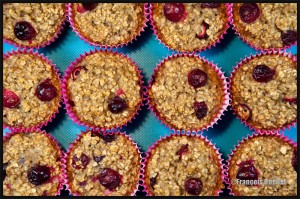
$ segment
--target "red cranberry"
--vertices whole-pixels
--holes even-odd
[[[6,174],[6,169],[8,165],[8,163],[3,163],[3,182],[5,180],[7,173]]]
[[[36,31],[29,22],[24,21],[20,21],[15,24],[14,31],[15,36],[20,40],[31,40],[35,37],[37,33]]]
[[[199,195],[201,193],[203,186],[201,179],[197,178],[190,178],[186,180],[185,185],[185,189],[187,192],[188,193],[192,195]]]
[[[206,85],[207,81],[207,74],[203,71],[199,69],[194,69],[188,73],[188,83],[195,88],[195,89]]]
[[[93,156],[94,160],[98,163],[102,161],[106,156],[104,155],[100,156]]]
[[[156,180],[158,175],[157,175],[154,177],[150,178],[150,185],[153,190],[154,190],[154,185],[156,184]]]
[[[3,106],[9,108],[13,108],[17,107],[20,103],[20,98],[12,91],[5,89],[3,89]]]
[[[290,45],[294,44],[297,40],[297,32],[293,30],[289,30],[285,32],[281,32],[281,39],[284,45]]]
[[[79,186],[83,187],[87,185],[87,182],[85,181],[81,182],[79,182]]]
[[[269,67],[265,65],[257,65],[253,70],[253,71],[252,75],[255,80],[259,82],[266,82],[264,83],[268,82],[273,79],[273,77],[275,74],[275,70],[273,70]]]
[[[258,172],[254,165],[254,161],[252,160],[242,161],[239,165],[238,164],[239,168],[236,177],[237,179],[244,180],[258,180]]]
[[[29,182],[35,185],[40,185],[47,182],[50,178],[51,177],[51,173],[50,168],[46,166],[37,165],[32,167],[31,167],[28,172],[27,175]]]
[[[114,96],[116,97],[111,98],[108,103],[108,107],[111,112],[115,114],[120,113],[127,108],[127,102],[125,100],[118,96]]]
[[[184,18],[186,14],[185,9],[185,7],[183,3],[165,3],[164,8],[164,14],[167,19],[173,22],[178,22]]]
[[[197,34],[196,33],[196,37],[199,39],[207,39],[208,37],[207,33],[206,32],[209,27],[209,23],[208,25],[204,20],[201,25],[201,32]]]
[[[282,102],[283,100],[283,102],[287,102],[291,104],[297,104],[297,98],[283,98]]]
[[[76,67],[72,70],[71,77],[72,80],[76,80],[80,73],[80,72],[82,69],[87,70],[86,67],[82,66],[77,66],[79,67]]]
[[[51,81],[50,79],[46,79],[46,80],[39,84],[36,89],[35,91],[35,95],[42,101],[51,101],[55,96],[56,98],[57,93],[56,89],[50,81]]]
[[[261,12],[259,6],[255,3],[242,3],[244,4],[240,7],[239,12],[241,20],[246,23],[251,23],[255,21],[259,18]]]
[[[183,154],[188,152],[188,144],[184,145],[176,152],[176,156],[177,154],[179,157],[179,159],[181,159]]]
[[[294,168],[296,172],[297,170],[297,152],[295,149],[293,152],[292,163],[292,164]]]
[[[208,108],[205,102],[194,102],[194,108],[196,115],[196,116],[199,120],[203,118],[207,115]]]
[[[90,11],[96,8],[98,4],[99,3],[82,3],[82,7],[83,6],[85,10],[89,10]]]
[[[92,131],[91,136],[93,137],[97,136],[105,141],[106,143],[111,142],[112,142],[116,139],[114,134],[105,133],[101,131],[100,132],[96,131]]]
[[[104,168],[101,172],[99,177],[99,181],[101,185],[102,185],[106,188],[110,190],[114,190],[120,184],[122,176],[116,171],[110,168]]]
[[[201,3],[201,8],[216,8],[220,6],[220,3]]]
[[[239,104],[236,109],[238,114],[241,118],[242,120],[246,121],[251,118],[252,114],[252,112],[250,108],[245,104]]]
[[[85,169],[89,163],[90,162],[90,158],[86,155],[83,152],[80,157],[79,159],[76,155],[73,156],[72,161],[72,166],[76,169]],[[75,164],[79,162],[80,162],[80,164]]]

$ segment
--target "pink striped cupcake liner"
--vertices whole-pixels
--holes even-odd
[[[73,143],[71,143],[65,154],[64,158],[65,166],[64,175],[66,176],[65,180],[66,190],[67,190],[74,196],[80,196],[80,194],[71,188],[71,183],[69,179],[68,172],[67,164],[68,158],[70,155],[72,149],[78,144],[85,134],[86,134],[92,130],[86,130],[85,132],[81,131],[81,134],[77,134],[77,137]],[[116,131],[118,132],[107,132],[103,131],[103,134],[106,135],[106,134],[110,135],[114,134],[112,135],[122,136],[131,141],[132,147],[133,145],[136,149],[139,155],[140,163],[142,163],[142,154],[140,150],[140,148],[134,140],[128,135],[124,132]],[[137,180],[137,184],[135,187],[132,191],[131,196],[135,196],[135,194],[138,190],[139,184]],[[141,170],[139,173],[139,178],[141,175]],[[102,131],[98,129],[97,129],[96,131]]]
[[[9,52],[9,51],[5,54],[3,54],[3,60],[13,55],[20,54],[31,54],[42,59],[44,61],[50,65],[58,78],[60,82],[59,82],[61,86],[60,74],[59,71],[56,67],[56,64],[53,64],[51,60],[46,56],[43,55],[45,54],[39,54],[38,51],[33,51],[33,49],[20,49],[20,48],[16,50],[12,50],[12,52]],[[22,130],[26,129],[30,129],[41,128],[48,125],[49,122],[53,122],[52,121],[56,116],[56,115],[59,111],[60,106],[61,108],[62,94],[62,90],[61,88],[59,93],[60,99],[56,109],[49,118],[49,119],[46,120],[37,125],[33,126],[26,127],[22,126],[18,127],[10,126],[6,124],[3,124],[3,129],[8,128],[12,130],[22,131]]]
[[[184,131],[189,132],[197,132],[207,130],[215,125],[219,121],[226,110],[229,104],[229,96],[227,79],[224,74],[224,73],[217,65],[212,62],[210,62],[204,57],[200,57],[200,55],[196,55],[195,52],[190,54],[186,53],[175,54],[173,53],[165,58],[159,63],[156,66],[153,70],[154,74],[152,75],[148,85],[146,88],[148,92],[145,92],[146,100],[146,105],[148,105],[148,108],[162,124],[170,129],[175,132],[179,132],[180,130],[164,121],[164,118],[160,116],[160,115],[159,111],[155,108],[155,105],[150,96],[148,91],[152,86],[154,82],[154,80],[160,68],[166,61],[171,60],[175,58],[182,57],[193,57],[198,58],[202,61],[206,63],[215,70],[215,71],[221,79],[222,80],[223,94],[223,101],[222,106],[221,106],[217,115],[208,124],[201,128],[195,129],[183,129]]]
[[[62,148],[59,144],[55,138],[45,131],[43,129],[43,131],[38,128],[25,128],[23,129],[14,129],[7,133],[3,136],[3,142],[4,142],[8,141],[11,137],[17,134],[24,133],[36,132],[42,134],[48,138],[51,142],[60,152],[60,158],[61,166],[59,178],[59,182],[58,189],[56,195],[60,195],[61,190],[63,190],[63,187],[66,183],[66,178],[65,173],[66,168],[65,155]]]
[[[230,104],[232,105],[232,97],[233,99],[232,92],[232,79],[236,72],[238,68],[242,66],[244,64],[257,57],[260,57],[266,55],[282,55],[287,56],[287,57],[292,59],[294,61],[292,62],[297,62],[297,58],[290,53],[285,52],[281,51],[269,50],[267,51],[254,54],[256,55],[249,54],[251,55],[247,57],[247,56],[234,66],[229,78],[229,84],[228,82],[229,88],[230,100]],[[295,127],[295,126],[297,122],[296,120],[283,126],[280,128],[278,128],[267,130],[256,128],[252,125],[245,121],[241,118],[233,107],[231,105],[230,108],[240,121],[251,130],[254,130],[255,132],[262,133],[266,132],[269,133],[283,131],[284,129],[288,129],[288,131],[291,127]]]
[[[116,45],[107,45],[94,42],[90,39],[85,36],[80,32],[76,26],[72,9],[72,3],[67,3],[68,5],[67,4],[68,21],[69,21],[73,31],[74,32],[79,36],[81,40],[85,41],[87,43],[96,47],[104,48],[121,47],[127,46],[134,41],[136,41],[138,36],[141,36],[141,33],[144,32],[146,27],[147,27],[148,17],[149,13],[148,12],[148,3],[145,3],[144,6],[144,20],[143,25],[139,31],[139,33],[133,37],[133,38],[126,42],[120,43]]]
[[[153,196],[153,193],[149,190],[151,190],[148,186],[146,182],[146,171],[149,159],[151,158],[151,151],[155,149],[158,145],[164,141],[169,139],[175,136],[181,137],[186,136],[191,137],[195,137],[203,141],[210,147],[215,151],[215,155],[218,157],[220,168],[221,177],[220,182],[225,183],[227,178],[226,168],[224,163],[223,162],[222,155],[219,151],[219,147],[218,149],[215,144],[212,144],[211,140],[208,140],[207,136],[205,137],[201,134],[196,134],[188,133],[182,132],[184,133],[179,133],[167,135],[168,136],[162,137],[160,135],[160,139],[158,140],[149,147],[146,153],[146,156],[142,159],[141,168],[140,182],[144,189],[143,191],[146,192],[146,196]],[[219,194],[223,192],[221,189],[220,190],[216,190],[214,196],[219,196]]]

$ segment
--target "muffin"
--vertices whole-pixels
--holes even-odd
[[[130,42],[138,36],[145,26],[147,20],[144,14],[144,3],[74,3],[69,5],[69,12],[70,22],[77,34],[83,39],[89,42],[94,45],[117,46]]]
[[[296,43],[297,39],[297,3],[234,3],[232,10],[233,24],[241,38],[251,45],[258,49],[281,48],[285,48],[290,46]]]
[[[235,195],[248,196],[297,196],[297,150],[296,143],[288,142],[287,138],[277,135],[260,135],[254,134],[254,136],[247,139],[243,140],[229,157],[229,176],[231,183],[232,190]]]
[[[182,51],[197,51],[210,47],[218,41],[226,31],[228,27],[228,19],[226,5],[225,3],[153,3],[150,8],[152,13],[151,20],[153,27],[155,33],[162,42],[169,47],[175,50]]]
[[[3,66],[3,121],[4,125],[13,128],[17,128],[24,127],[29,128],[44,125],[53,118],[58,111],[58,109],[61,97],[61,89],[59,76],[55,67],[48,59],[31,51],[20,51],[9,53],[4,55]]]
[[[222,171],[223,167],[221,163],[220,155],[216,149],[209,141],[204,139],[202,136],[172,135],[160,140],[153,146],[150,149],[147,153],[144,171],[144,184],[149,195],[162,196],[194,196],[192,195],[205,196],[218,195],[222,187],[222,180],[223,176]]]
[[[226,82],[223,73],[214,65],[196,56],[191,55],[187,56],[182,54],[169,57],[161,62],[157,67],[150,82],[148,91],[150,100],[150,107],[162,122],[172,128],[178,130],[183,130],[196,131],[205,129],[213,125],[219,118],[228,104],[228,95],[226,89]]]
[[[62,187],[63,178],[62,171],[62,165],[61,160],[62,156],[62,152],[54,138],[44,132],[36,130],[32,131],[28,131],[15,132],[5,135],[3,145],[3,192],[4,196],[53,196],[57,195]]]
[[[235,112],[238,116],[245,124],[258,131],[271,131],[286,127],[295,122],[297,115],[297,64],[293,57],[284,53],[271,52],[269,53],[250,57],[238,64],[231,76],[231,84],[232,106]]]
[[[131,60],[124,56],[110,51],[95,51],[80,57],[68,68],[63,82],[64,96],[67,110],[72,120],[80,124],[92,127],[98,127],[110,129],[122,126],[132,119],[139,109],[142,101],[141,78],[140,72],[135,64]]]
[[[42,47],[47,45],[55,39],[61,31],[62,25],[65,19],[66,15],[66,5],[62,3],[4,3],[3,6],[3,38],[9,42],[14,44],[18,46],[27,47]]]
[[[133,194],[138,185],[140,164],[140,155],[137,146],[132,142],[130,138],[123,133],[119,133],[111,134],[100,131],[87,131],[79,136],[76,141],[72,144],[68,150],[67,159],[67,174],[69,182],[68,186],[72,194],[86,196],[115,196],[120,195],[125,196]]]

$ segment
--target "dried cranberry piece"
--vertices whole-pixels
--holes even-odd
[[[7,173],[6,174],[6,169],[8,165],[8,163],[3,163],[3,182],[5,180]]]
[[[80,73],[80,72],[82,69],[87,70],[86,67],[82,66],[77,66],[79,67],[76,67],[72,70],[71,77],[72,80],[76,80]]]
[[[243,3],[239,10],[239,14],[242,21],[246,23],[251,23],[258,19],[260,15],[261,12],[259,6],[255,3]]]
[[[253,71],[252,75],[255,80],[259,82],[266,82],[264,83],[268,82],[273,79],[273,77],[275,74],[275,70],[273,70],[269,67],[265,65],[257,65],[253,70]]]
[[[201,8],[216,8],[220,6],[220,3],[201,3]]]
[[[204,20],[201,25],[201,32],[197,34],[196,33],[196,37],[199,39],[207,39],[208,37],[207,33],[206,32],[209,27],[209,23],[208,25]]]
[[[28,170],[27,176],[29,181],[29,182],[35,185],[40,185],[47,182],[50,178],[51,177],[51,173],[50,168],[46,166],[36,165],[32,167]]]
[[[165,3],[164,8],[164,14],[166,18],[170,21],[174,22],[178,22],[184,18],[186,14],[185,9],[185,7],[183,3]]]
[[[120,113],[127,108],[127,102],[125,100],[118,96],[114,96],[116,97],[111,98],[108,103],[108,107],[111,112],[115,114]]]
[[[110,168],[104,168],[101,172],[99,177],[99,181],[101,185],[102,185],[106,188],[110,190],[114,190],[120,184],[122,176],[116,171]]]
[[[92,131],[91,136],[93,137],[97,136],[105,141],[106,143],[111,142],[112,142],[116,139],[114,134],[104,133],[101,131],[100,132],[96,131]]]
[[[203,186],[201,179],[197,178],[188,178],[185,183],[185,189],[187,192],[188,193],[192,195],[199,195],[201,193]]]
[[[188,144],[184,145],[176,152],[176,155],[180,156],[179,157],[179,159],[181,159],[183,154],[187,152],[188,152]]]
[[[35,94],[41,101],[51,101],[55,96],[56,98],[57,93],[56,89],[50,81],[52,81],[49,78],[45,80],[36,87]]]
[[[85,181],[81,182],[79,182],[79,186],[83,187],[87,185],[87,182]]]
[[[246,121],[251,118],[252,114],[252,112],[250,108],[245,104],[239,104],[236,109],[238,114],[241,118],[242,120]]]
[[[76,155],[73,156],[72,161],[72,166],[76,169],[85,169],[89,163],[90,161],[90,159],[86,154],[82,153],[79,159]],[[76,164],[77,162],[81,162],[80,164]]]
[[[20,21],[15,24],[14,31],[15,36],[20,40],[31,40],[35,37],[37,33],[36,31],[30,23],[25,21]]]
[[[284,45],[290,45],[294,44],[297,40],[297,32],[293,30],[289,30],[285,32],[281,32],[281,39]]]
[[[294,168],[296,172],[297,170],[297,152],[295,149],[293,152],[292,163],[292,164]]]
[[[283,102],[287,102],[291,104],[297,104],[297,98],[283,98],[282,102],[283,100]]]
[[[106,156],[104,155],[100,156],[96,156],[94,155],[93,157],[96,162],[98,163],[102,161]]]
[[[157,176],[159,175],[154,176],[156,177],[151,177],[150,180],[150,185],[153,190],[154,190],[154,185],[156,184]]]
[[[252,160],[247,160],[242,162],[238,165],[239,167],[238,171],[236,177],[236,178],[242,180],[258,180],[258,171],[255,167],[254,165],[254,161]]]
[[[206,85],[207,81],[207,74],[203,71],[199,69],[194,69],[188,73],[188,83],[195,88],[195,89]]]
[[[89,10],[90,11],[96,8],[98,4],[99,3],[82,3],[82,7],[83,6],[85,10]]]
[[[203,118],[207,115],[208,108],[205,102],[194,102],[194,108],[196,115],[196,116],[199,120]]]
[[[9,108],[13,108],[17,107],[20,103],[20,98],[12,91],[5,89],[3,89],[3,106]]]

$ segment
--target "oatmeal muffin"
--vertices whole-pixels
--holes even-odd
[[[287,47],[291,45],[296,43],[297,39],[297,3],[234,3],[232,11],[233,17],[233,24],[238,32],[242,39],[249,43],[255,47],[260,49],[277,48]]]
[[[226,31],[228,27],[227,23],[228,19],[225,3],[155,3],[151,5],[152,12],[151,19],[155,33],[162,42],[172,49],[180,51],[192,51],[204,49],[216,43]]]
[[[164,60],[159,64],[150,82],[148,91],[149,95],[151,108],[158,117],[167,125],[172,128],[179,130],[188,130],[192,131],[197,130],[202,130],[214,124],[226,107],[228,98],[226,88],[226,84],[223,73],[214,65],[196,56],[175,55]]]
[[[274,130],[288,126],[296,121],[297,111],[297,63],[293,60],[292,56],[286,56],[285,54],[273,52],[261,55],[262,56],[257,55],[241,62],[232,74],[231,81],[232,106],[238,116],[243,122],[259,131]]]
[[[288,196],[297,195],[297,150],[296,143],[288,142],[286,138],[278,135],[256,135],[244,140],[229,157],[229,176],[233,192],[235,195],[248,196]]]
[[[100,131],[88,131],[84,133],[73,143],[68,151],[67,160],[67,173],[69,181],[69,186],[72,194],[86,196],[115,196],[119,195],[124,196],[133,194],[138,184],[140,164],[140,155],[137,146],[132,142],[130,138],[123,133],[119,133],[111,134]]]
[[[222,166],[220,163],[220,155],[213,145],[203,138],[199,136],[174,135],[165,138],[157,142],[147,154],[147,159],[145,163],[144,178],[144,182],[149,195],[164,196],[189,196],[193,195],[206,196],[217,195],[222,187]]]
[[[75,122],[92,127],[112,128],[123,125],[132,119],[139,109],[142,101],[141,80],[140,72],[132,61],[126,57],[109,51],[96,51],[79,58],[69,67],[66,73],[63,85],[64,90],[64,98],[67,105],[67,110],[70,116]]]
[[[78,35],[85,40],[95,45],[116,46],[126,43],[131,41],[138,36],[143,29],[147,21],[147,20],[144,14],[144,3],[74,3],[69,5],[69,15],[71,24],[75,30]]]
[[[58,33],[59,34],[66,15],[66,5],[62,3],[4,3],[3,6],[3,38],[9,42],[19,46],[26,47],[37,47],[44,46],[48,44],[58,37]]]
[[[4,137],[3,150],[3,191],[5,196],[55,196],[62,187],[61,181],[63,181],[61,160],[62,152],[54,138],[44,132],[35,131],[31,132],[25,132],[16,132],[8,134]]]
[[[45,125],[49,121],[51,121],[52,117],[57,113],[61,97],[61,89],[59,76],[56,69],[48,59],[31,51],[22,51],[14,52],[4,55],[3,66],[3,119],[4,125],[14,128],[26,127],[27,128]]]

